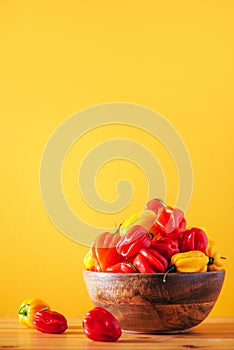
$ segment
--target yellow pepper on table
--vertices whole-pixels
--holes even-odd
[[[33,320],[36,313],[37,312],[45,308],[48,308],[49,310],[49,305],[45,302],[42,300],[38,298],[30,298],[32,299],[28,299],[24,300],[20,307],[18,311],[18,319],[20,324],[28,326],[30,328],[34,328]]]

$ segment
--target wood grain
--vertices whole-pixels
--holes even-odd
[[[163,283],[163,274],[120,274],[85,271],[83,273],[85,282],[91,299],[95,305],[104,307],[112,313],[118,320],[122,328],[127,331],[156,333],[182,331],[188,330],[203,321],[208,315],[214,306],[222,287],[225,274],[225,271],[186,274],[174,273],[168,275],[165,283]]]
[[[198,326],[194,327],[193,330],[187,333],[165,335],[136,334],[124,333],[116,343],[112,343],[94,342],[86,338],[82,330],[81,319],[68,319],[69,326],[67,331],[63,334],[57,335],[41,333],[34,329],[26,328],[18,324],[18,319],[0,318],[0,349],[25,350],[63,350],[83,349],[88,350],[116,349],[121,350],[128,349],[140,350],[143,348],[146,350],[161,349],[159,350],[178,349],[201,349],[216,350],[214,349],[230,350],[234,350],[234,318],[210,319],[209,318]]]

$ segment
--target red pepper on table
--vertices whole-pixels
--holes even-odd
[[[167,207],[163,207],[162,211],[161,211],[157,220],[157,223],[161,229],[165,234],[169,234],[178,229],[179,229],[180,224],[182,221],[184,217],[184,212],[179,209],[173,208],[169,206],[165,206]]]
[[[170,259],[174,254],[179,253],[179,244],[178,240],[172,239],[170,237],[164,236],[166,237],[163,236],[159,237],[155,240],[153,238],[152,243],[152,248],[154,248],[160,253],[168,260],[170,260]]]
[[[120,236],[118,232],[114,233],[108,232],[104,232],[95,239],[91,246],[91,255],[97,262],[96,271],[102,271],[102,272],[106,271],[107,267],[111,266],[119,262],[123,261],[123,257],[117,252],[116,247],[121,237]]]
[[[106,272],[119,273],[136,273],[138,272],[134,265],[131,263],[123,262],[121,262],[116,264],[112,266],[111,266],[106,269]]]
[[[149,249],[141,249],[134,259],[133,264],[137,269],[140,273],[161,273],[166,271],[168,267],[168,262],[166,258],[155,249],[151,248]]]
[[[96,307],[88,312],[85,317],[83,321],[83,329],[86,336],[90,339],[95,341],[112,342],[116,341],[121,336],[122,332],[119,324],[117,320],[110,312],[105,309],[101,307]]]
[[[35,314],[33,321],[34,327],[39,331],[46,333],[52,333],[56,334],[63,333],[67,328],[67,321],[65,317],[61,314],[55,311],[50,310],[46,308],[39,311]]]
[[[190,229],[183,232],[180,237],[179,242],[180,252],[185,252],[194,250],[198,250],[204,252],[202,253],[206,253],[206,251],[208,244],[208,238],[205,232],[201,229],[194,227]]]
[[[118,253],[122,255],[124,257],[130,257],[138,253],[140,249],[145,248],[149,248],[151,244],[152,234],[145,229],[141,226],[139,225],[135,225],[118,241],[117,246],[116,248]]]

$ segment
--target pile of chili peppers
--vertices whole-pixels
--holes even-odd
[[[165,273],[163,281],[166,282],[166,275],[170,272],[190,273],[223,270],[224,259],[217,251],[213,241],[209,239],[204,229],[196,227],[187,228],[186,220],[182,210],[168,206],[166,203],[159,199],[152,199],[146,205],[144,209],[141,213],[135,213],[128,219],[123,222],[114,233],[109,232],[105,232],[100,235],[93,241],[89,250],[84,258],[84,262],[85,268],[92,271],[118,273]]]

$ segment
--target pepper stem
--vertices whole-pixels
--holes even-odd
[[[115,231],[113,233],[114,235],[118,233],[120,228],[122,224],[123,223],[119,224],[119,227],[115,221],[114,226]]]
[[[21,306],[18,311],[18,314],[25,316],[27,316],[27,310],[25,310],[27,309],[23,310],[26,306],[30,306],[30,304],[25,304]]]
[[[153,240],[154,236],[154,234],[153,233],[149,231],[148,233],[147,233],[149,238],[152,240]]]
[[[174,265],[170,266],[169,268],[165,273],[163,277],[163,281],[165,284],[167,276],[170,272],[172,272],[176,271],[176,266]]]
[[[131,267],[132,266],[136,273],[139,273],[138,269],[136,268],[134,264],[130,263]]]
[[[213,257],[209,257],[208,265],[212,265],[214,261],[214,258]]]

